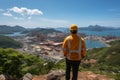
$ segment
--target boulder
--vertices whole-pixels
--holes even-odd
[[[23,76],[23,80],[32,80],[33,76],[31,75],[33,74],[27,73]]]
[[[1,74],[0,76],[0,80],[6,80],[5,75]]]
[[[58,71],[51,71],[47,76],[47,80],[61,80],[62,77],[65,76],[65,71],[61,70],[56,70]]]

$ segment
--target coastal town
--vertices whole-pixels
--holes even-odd
[[[8,33],[4,35],[12,38],[17,41],[21,42],[23,44],[22,48],[17,49],[18,51],[29,54],[32,54],[54,62],[58,62],[63,59],[62,44],[63,40],[70,34],[68,28],[40,28],[30,29],[30,30],[20,26],[15,26],[13,27],[5,25],[1,25],[0,29],[2,30],[1,31],[0,32],[3,34],[7,32]],[[78,28],[81,30],[78,32],[78,34],[80,37],[84,37],[87,46],[87,50],[91,50],[93,48],[105,47],[110,47],[110,45],[108,44],[110,41],[119,40],[120,38],[120,37],[115,35],[117,33],[113,34],[113,33],[117,31],[116,29],[112,28],[113,29],[109,28],[105,31],[110,31],[110,32],[105,35],[101,35],[102,33],[101,31],[105,32],[104,29],[106,29],[105,27],[101,27],[101,26],[96,25],[94,26],[90,26],[93,28],[88,27],[82,28]],[[110,34],[108,34],[113,30],[115,30]],[[94,30],[94,34],[88,34],[93,32]],[[96,36],[95,34],[96,32],[97,34]],[[85,29],[83,30],[82,32],[82,29]],[[14,31],[14,32],[12,31],[13,29]],[[84,32],[83,32],[84,30],[86,31]],[[6,31],[7,30],[9,31]],[[12,36],[13,35],[15,36]],[[102,36],[99,36],[100,35]]]
[[[62,42],[66,36],[70,35],[69,34],[61,33],[57,33],[53,32],[53,33],[45,35],[38,34],[33,36],[24,36],[14,37],[14,39],[23,43],[23,47],[19,49],[16,49],[24,53],[33,54],[41,57],[47,60],[49,60],[57,63],[58,62],[64,58],[62,52]],[[82,33],[78,34],[79,36],[84,37],[85,40],[92,40],[99,41],[103,43],[108,47],[109,47],[111,46],[106,43],[110,43],[108,42],[115,40],[119,40],[120,38],[120,37],[110,36],[100,36],[86,35]],[[92,48],[87,48],[87,50],[89,50]]]

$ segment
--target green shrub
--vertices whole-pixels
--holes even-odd
[[[49,62],[44,60],[41,58],[34,55],[26,54],[22,54],[19,52],[12,49],[0,49],[0,58],[1,56],[0,61],[0,74],[4,74],[9,75],[10,78],[13,79],[17,79],[17,80],[23,76],[25,74],[29,72],[30,73],[34,75],[35,74],[43,74],[47,73],[54,67],[54,63],[53,62]],[[44,65],[44,63],[47,63],[47,65]]]

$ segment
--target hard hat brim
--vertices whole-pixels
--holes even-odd
[[[76,29],[69,29],[72,30],[78,30]]]

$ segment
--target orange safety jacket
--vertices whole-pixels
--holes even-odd
[[[64,39],[64,41],[62,47],[64,55],[67,59],[72,60],[77,60],[77,61],[82,59],[86,54],[86,47],[85,43],[84,38],[79,37],[77,34],[71,34],[71,35]]]

